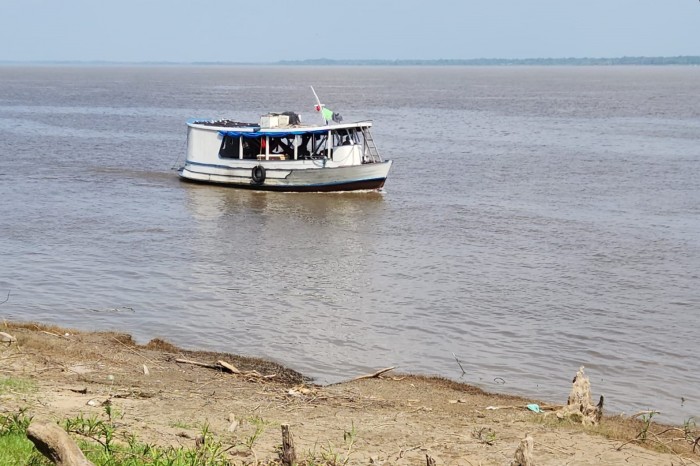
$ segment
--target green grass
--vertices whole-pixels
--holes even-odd
[[[181,420],[176,420],[176,421],[169,423],[170,427],[184,429],[191,429],[196,426],[194,426],[194,425]]]
[[[112,447],[110,451],[106,451],[102,446],[86,441],[77,442],[79,446],[89,460],[97,466],[229,466],[233,465],[222,450],[221,446],[217,441],[209,439],[198,449],[179,447],[158,447],[133,441],[127,446]]]
[[[49,466],[52,464],[34,449],[34,445],[29,441],[24,433],[12,433],[14,434],[0,435],[0,465],[6,465]]]
[[[85,440],[78,440],[78,445],[88,459],[98,466],[231,466],[235,463],[230,461],[221,444],[209,434],[199,449],[189,448],[158,447],[138,442],[135,437],[126,437],[126,445],[116,446],[107,442],[108,450],[103,444]],[[26,436],[26,432],[11,432],[7,430],[0,432],[0,465],[52,466],[50,462],[40,454]],[[96,437],[96,441],[106,443],[101,431]]]
[[[140,442],[133,434],[119,430],[113,419],[119,415],[111,406],[107,406],[102,416],[95,415],[87,417],[81,414],[73,418],[66,419],[61,423],[64,429],[72,434],[85,456],[97,466],[229,466],[251,464],[250,459],[236,462],[231,455],[238,448],[248,449],[255,458],[254,463],[259,464],[253,446],[270,423],[257,416],[249,419],[253,432],[241,440],[230,439],[226,443],[211,433],[206,423],[201,429],[200,440],[195,448],[177,447],[164,447]],[[26,436],[26,431],[32,419],[24,408],[15,413],[0,415],[0,465],[51,466],[50,462],[40,454]],[[319,454],[310,451],[298,464],[302,466],[322,465],[337,466],[344,466],[348,464],[357,436],[354,424],[351,429],[344,432],[343,439],[344,445],[337,447],[330,443],[321,447]]]
[[[11,377],[0,376],[0,395],[8,393],[28,393],[32,392],[36,390],[36,386],[34,382],[30,380]]]

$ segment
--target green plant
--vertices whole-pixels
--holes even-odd
[[[654,411],[650,411],[647,413],[643,414],[641,419],[643,424],[642,426],[642,430],[637,434],[636,438],[640,440],[642,443],[646,441],[648,433],[651,423],[653,417],[656,412]]]
[[[244,442],[243,442],[245,446],[252,450],[253,446],[257,440],[264,432],[269,424],[269,423],[258,416],[254,416],[249,419],[249,422],[254,426],[254,430],[252,434],[246,438]]]
[[[684,435],[685,439],[692,442],[695,441],[695,437],[697,436],[697,425],[694,417],[690,417],[684,421],[683,428]]]
[[[329,441],[327,447],[322,447],[321,458],[324,462],[326,464],[330,466],[345,466],[349,462],[353,448],[357,439],[357,432],[353,422],[350,430],[345,430],[343,434],[343,438],[345,445],[345,451],[343,452],[336,451],[332,443]]]
[[[16,434],[25,435],[28,427],[33,417],[26,415],[27,408],[21,408],[18,412],[8,415],[0,415],[0,436]]]
[[[496,432],[490,428],[484,427],[480,429],[475,428],[472,433],[472,437],[478,440],[482,443],[489,445],[493,445],[496,440]]]
[[[98,466],[232,466],[220,441],[214,438],[209,429],[209,425],[205,423],[194,448],[187,448],[163,447],[139,442],[136,436],[132,434],[123,435],[127,446],[111,444],[109,451],[102,449],[98,452],[89,450],[90,444],[80,446],[86,452],[86,456]]]
[[[86,418],[82,413],[75,417],[64,421],[64,429],[68,432],[72,432],[95,441],[104,447],[105,453],[112,453],[112,443],[114,438],[115,428],[113,421],[113,413],[111,405],[107,404],[105,407],[105,413],[107,417],[106,421],[99,419],[94,415]]]

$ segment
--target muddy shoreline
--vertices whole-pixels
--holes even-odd
[[[328,386],[316,386],[299,373],[272,362],[229,354],[184,350],[159,338],[138,346],[129,335],[111,332],[84,332],[33,323],[2,323],[0,329],[17,340],[0,344],[0,380],[27,381],[24,389],[0,387],[0,415],[25,409],[38,421],[55,422],[80,414],[102,416],[106,401],[119,413],[120,430],[157,445],[192,446],[204,425],[230,448],[234,464],[258,464],[277,460],[281,424],[290,425],[300,458],[333,454],[344,454],[348,464],[425,464],[427,454],[439,464],[492,465],[509,464],[521,440],[529,433],[534,440],[534,456],[538,465],[583,464],[700,464],[700,451],[690,441],[700,433],[686,426],[662,426],[636,418],[605,416],[598,426],[586,426],[567,420],[559,420],[544,402],[540,414],[526,408],[537,400],[483,392],[479,388],[439,378],[386,372]],[[355,439],[348,450],[347,433],[353,430]],[[638,434],[647,428],[646,440],[641,442]],[[220,361],[234,369],[218,365]]]

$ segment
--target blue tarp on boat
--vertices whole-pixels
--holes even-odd
[[[303,130],[292,130],[281,132],[275,131],[274,133],[268,132],[262,132],[258,131],[250,132],[228,131],[219,131],[219,135],[233,137],[258,138],[267,136],[274,137],[284,137],[309,134],[324,134],[328,133],[328,130],[317,130],[313,131]]]

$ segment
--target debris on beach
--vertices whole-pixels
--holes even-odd
[[[12,344],[17,342],[16,338],[13,336],[9,334],[4,332],[0,332],[0,342],[6,344],[7,346],[11,346]]]

